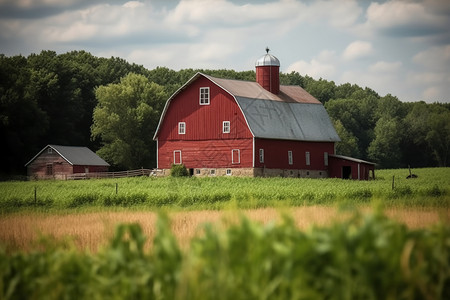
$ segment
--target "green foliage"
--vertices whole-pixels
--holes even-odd
[[[121,79],[120,83],[106,86],[101,86],[96,89],[96,96],[98,104],[94,111],[93,115],[92,136],[101,138],[103,145],[98,152],[100,156],[111,162],[115,165],[127,169],[134,169],[142,167],[151,167],[155,165],[156,144],[152,139],[154,134],[161,110],[167,97],[162,87],[155,83],[151,82],[144,76],[131,73]]]
[[[170,228],[170,221],[162,214],[157,221],[156,235],[148,252],[145,247],[147,239],[138,224],[125,224],[118,226],[109,246],[93,254],[79,252],[70,247],[53,246],[47,243],[46,250],[37,250],[30,253],[6,253],[0,249],[0,299],[7,299],[264,299],[447,299],[450,294],[450,228],[448,224],[426,229],[412,230],[379,214],[364,216],[357,216],[328,227],[314,227],[306,231],[300,231],[291,218],[285,216],[281,224],[264,226],[244,218],[238,223],[229,224],[226,230],[219,231],[210,225],[205,225],[202,235],[193,239],[189,248],[182,252]]]
[[[185,164],[172,164],[170,172],[170,176],[175,177],[185,177],[189,175],[187,168],[183,165]]]
[[[108,161],[121,165],[121,169],[131,165],[139,167],[154,165],[155,145],[151,139],[165,100],[199,71],[216,77],[255,81],[255,71],[185,69],[176,71],[163,67],[149,70],[120,58],[98,58],[85,51],[74,51],[62,54],[50,50],[24,57],[19,55],[10,57],[0,54],[0,138],[5,144],[0,150],[0,178],[25,173],[24,164],[48,143],[54,144],[87,146],[96,152],[100,147]],[[343,153],[349,153],[363,159],[369,159],[369,145],[375,140],[375,148],[388,152],[377,155],[380,165],[390,168],[411,166],[415,167],[448,166],[450,153],[450,128],[449,105],[436,103],[428,104],[424,102],[404,103],[391,95],[381,96],[371,89],[348,83],[337,85],[332,81],[322,79],[316,80],[309,76],[301,76],[297,71],[286,74],[280,73],[280,83],[290,85],[299,85],[323,103],[333,121],[342,123],[342,127],[338,129],[343,142],[336,147]],[[108,119],[108,123],[121,122],[126,126],[113,129],[119,136],[116,140],[104,131],[98,132],[99,124],[93,124],[93,110],[101,105],[96,97],[96,91],[111,88],[110,84],[123,86],[122,79],[130,73],[142,75],[154,86],[159,86],[154,92],[159,95],[158,105],[144,101],[146,105],[137,106],[125,99],[121,112],[126,115],[130,110],[130,117],[124,120],[120,113],[105,116],[100,114],[95,118]],[[395,134],[399,151],[392,153],[377,142],[385,138],[374,132],[379,119],[388,120],[396,119]],[[123,99],[140,98],[139,81],[131,81],[127,89],[123,89]],[[133,119],[145,132],[125,132]],[[124,135],[140,137],[130,142]],[[130,90],[136,84],[135,94]],[[370,150],[370,156],[374,156],[374,150]]]

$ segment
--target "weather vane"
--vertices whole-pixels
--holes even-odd
[[[268,54],[270,50],[268,46],[267,46],[265,50],[266,50],[267,54]]]

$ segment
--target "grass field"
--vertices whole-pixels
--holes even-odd
[[[263,178],[141,178],[65,181],[0,182],[0,299],[349,299],[450,299],[450,168],[413,170],[418,178],[407,180],[408,170],[380,170],[375,181],[354,181],[334,179]]]
[[[376,172],[377,179],[372,181],[358,181],[335,179],[262,178],[211,177],[207,178],[161,178],[145,177],[118,179],[67,181],[0,182],[0,212],[6,213],[24,210],[60,211],[85,210],[118,207],[134,207],[140,210],[167,207],[174,209],[191,210],[241,208],[245,209],[269,207],[282,207],[333,204],[353,205],[380,202],[387,206],[449,207],[450,199],[450,168],[429,168],[413,170],[419,178],[405,179],[409,173],[407,169],[391,170],[381,170]]]
[[[450,294],[450,226],[437,226],[415,229],[411,229],[378,214],[370,214],[362,216],[352,216],[306,230],[299,229],[293,218],[286,218],[275,224],[261,225],[246,218],[230,220],[223,229],[206,225],[201,234],[191,240],[187,249],[183,250],[173,233],[174,228],[164,216],[159,216],[152,226],[153,230],[150,250],[146,249],[147,236],[141,226],[134,224],[124,224],[117,227],[108,244],[95,253],[76,250],[70,243],[59,243],[53,239],[48,240],[30,253],[16,252],[8,254],[0,248],[0,299],[276,299],[447,299]],[[82,218],[73,226],[77,226],[86,219]],[[54,222],[53,227],[60,225]]]
[[[147,248],[155,234],[155,225],[158,213],[152,212],[120,211],[121,212],[108,211],[102,212],[87,212],[68,214],[27,213],[10,214],[0,218],[0,242],[8,252],[23,251],[28,252],[40,247],[40,241],[45,237],[51,240],[60,242],[69,241],[75,245],[77,249],[95,252],[107,245],[108,241],[112,238],[115,228],[121,224],[128,224],[135,223],[140,225],[145,235],[148,239]],[[220,227],[225,223],[237,221],[241,215],[261,224],[278,223],[283,215],[287,215],[293,218],[297,227],[302,230],[307,230],[314,226],[328,226],[334,222],[345,220],[354,215],[355,210],[343,210],[335,207],[325,206],[309,206],[307,207],[296,207],[281,209],[267,208],[244,210],[224,210],[184,211],[168,213],[172,222],[171,229],[181,247],[186,248],[193,237],[197,236],[201,227],[207,223]],[[441,209],[417,208],[390,208],[384,210],[386,216],[413,229],[425,228],[442,223],[450,224],[450,211]],[[368,208],[357,209],[359,213],[366,214],[372,213],[374,209]]]

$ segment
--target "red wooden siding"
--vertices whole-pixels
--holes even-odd
[[[273,93],[274,94],[278,94],[280,89],[279,76],[279,66],[257,66],[256,69],[256,81],[265,89]]]
[[[255,167],[260,168],[264,167],[278,169],[295,169],[318,170],[327,170],[329,166],[325,166],[324,157],[324,153],[334,154],[334,142],[315,142],[295,141],[279,140],[255,139]],[[264,162],[260,164],[259,153],[259,149],[264,149]],[[293,161],[292,165],[289,164],[288,157],[288,151],[292,151]],[[306,152],[310,152],[310,166],[306,165]]]
[[[160,126],[160,131],[158,134],[158,141],[173,140],[183,140],[190,141],[207,140],[253,138],[248,128],[244,117],[240,109],[232,96],[206,78],[201,76],[189,85],[186,89],[182,91],[172,99],[164,118]],[[199,100],[200,87],[210,87],[210,105],[200,105]],[[230,133],[223,133],[223,121],[230,121]],[[178,122],[185,122],[185,134],[178,134]]]
[[[37,176],[35,177],[49,176],[57,174],[73,174],[73,166],[68,163],[68,162],[55,152],[51,153],[45,151],[40,155],[33,161],[27,166],[27,172],[28,176]],[[52,174],[47,174],[47,170],[52,170]],[[50,166],[51,164],[51,168],[47,168]]]
[[[247,168],[252,167],[252,139],[237,139],[233,140],[221,140],[199,141],[162,141],[158,140],[158,168],[169,169],[174,162],[174,159],[179,159],[174,155],[174,151],[181,151],[181,162],[188,168]]]
[[[74,165],[73,168],[73,173],[88,173],[103,172],[107,172],[109,168],[106,166],[92,166],[78,165]]]
[[[333,157],[329,157],[330,166],[329,167],[329,177],[335,178],[368,180],[371,176],[371,171],[373,176],[374,169],[374,165],[361,162],[359,162]],[[358,172],[358,167],[359,169],[359,175]]]

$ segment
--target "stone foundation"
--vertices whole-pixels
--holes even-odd
[[[310,170],[288,169],[278,169],[256,168],[196,168],[187,170],[190,171],[192,176],[198,177],[227,176],[250,177],[281,177],[304,178],[328,178],[328,171],[324,170]],[[170,176],[170,169],[161,169],[155,174],[158,176]]]

